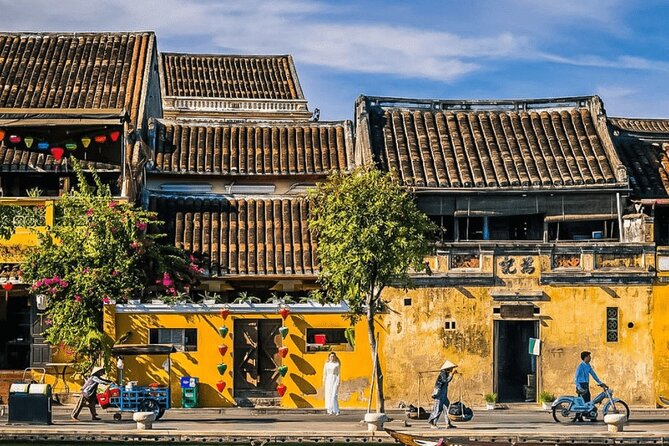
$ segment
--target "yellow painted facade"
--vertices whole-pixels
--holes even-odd
[[[149,328],[197,328],[197,351],[172,353],[172,404],[178,407],[182,404],[178,381],[181,376],[194,376],[199,378],[200,407],[229,407],[235,405],[234,371],[233,358],[235,354],[233,343],[236,335],[234,327],[235,320],[252,319],[270,319],[281,321],[281,316],[275,311],[249,311],[234,305],[231,314],[225,319],[219,314],[220,304],[213,310],[201,305],[182,305],[181,310],[151,309],[151,305],[142,306],[144,310],[125,312],[119,307],[105,306],[105,332],[113,339],[129,330],[133,333],[126,343],[149,343]],[[286,376],[278,380],[287,387],[287,392],[281,400],[281,406],[288,408],[323,408],[323,367],[329,352],[306,352],[306,328],[346,328],[350,325],[341,312],[333,313],[315,313],[301,312],[297,304],[283,324],[290,331],[284,340],[278,334],[274,341],[289,348],[285,360],[275,356],[275,360],[289,368]],[[339,400],[341,408],[367,408],[372,364],[365,323],[358,323],[355,327],[355,347],[350,351],[337,351],[341,364],[341,384],[339,392]],[[167,383],[167,374],[161,367],[165,357],[148,358],[144,357],[133,358],[125,357],[124,381],[133,380],[145,385],[154,382]],[[228,366],[222,377],[216,368],[220,362]],[[227,385],[222,393],[218,391],[216,384],[220,379]],[[221,337],[218,327],[227,326],[229,331],[225,337]],[[226,345],[229,349],[222,357],[218,350],[218,345]]]
[[[584,350],[593,352],[593,365],[600,378],[615,389],[616,395],[634,405],[653,405],[658,392],[668,388],[669,367],[666,358],[668,323],[661,314],[667,315],[666,286],[654,286],[650,283],[619,285],[587,283],[559,285],[542,283],[541,277],[556,272],[551,267],[551,254],[509,256],[491,251],[480,253],[480,267],[460,270],[444,267],[449,261],[448,255],[432,258],[432,265],[436,273],[431,279],[436,285],[425,284],[419,288],[407,291],[388,289],[383,296],[389,301],[390,310],[384,320],[387,336],[383,352],[387,394],[391,408],[399,401],[431,404],[430,395],[436,375],[435,371],[446,358],[460,365],[461,381],[452,384],[451,396],[462,397],[471,404],[483,404],[483,395],[495,391],[495,324],[499,321],[527,320],[536,321],[542,349],[537,365],[537,393],[543,390],[559,395],[573,393],[575,368],[580,361],[579,353]],[[610,306],[618,309],[618,341],[607,343],[607,310]],[[589,271],[582,268],[564,272],[585,281],[601,272],[591,266]],[[533,258],[534,271],[525,273],[517,267],[528,257]],[[515,272],[501,272],[500,261],[514,259]],[[490,284],[468,285],[475,276],[488,275]],[[449,275],[454,282],[447,286],[438,285],[439,280],[446,280]],[[640,253],[638,261],[652,262],[652,257]],[[585,258],[596,254],[582,254],[581,265],[593,261]],[[520,313],[509,307],[524,307]],[[629,269],[620,269],[623,275],[630,273]],[[612,274],[612,270],[604,270],[603,274]],[[454,323],[455,329],[444,328]]]

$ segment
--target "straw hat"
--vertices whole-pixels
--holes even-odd
[[[457,365],[448,360],[446,360],[441,367],[440,370],[445,370],[452,369],[458,367]]]
[[[94,367],[91,373],[91,375],[97,375],[99,374],[101,376],[105,374],[105,370],[104,367],[101,367],[97,366],[99,367]],[[104,373],[99,373],[102,372]]]

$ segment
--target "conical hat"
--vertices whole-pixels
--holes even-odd
[[[94,367],[91,373],[91,375],[98,375],[96,374],[104,375],[105,369],[102,367],[101,367],[97,366],[99,367]],[[104,372],[102,373],[100,374],[100,372]]]
[[[458,367],[457,365],[448,360],[446,360],[441,367],[440,370],[443,370],[450,369]]]

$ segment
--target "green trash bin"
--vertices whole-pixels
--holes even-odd
[[[181,377],[182,403],[182,408],[196,408],[198,405],[198,378],[194,377]]]

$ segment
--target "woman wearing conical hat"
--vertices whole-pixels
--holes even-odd
[[[435,401],[434,407],[428,421],[432,428],[438,428],[437,423],[442,413],[446,413],[444,417],[448,423],[446,428],[455,428],[448,417],[448,409],[450,402],[448,399],[448,386],[456,372],[457,365],[448,360],[440,367],[440,373],[436,380],[432,396]]]

